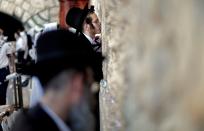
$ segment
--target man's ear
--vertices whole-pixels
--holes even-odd
[[[90,29],[90,25],[86,23],[84,25],[84,31],[89,31]]]
[[[72,80],[71,81],[70,93],[71,97],[73,103],[75,103],[79,101],[82,95],[83,91],[84,84],[83,79],[83,75],[81,74],[77,74],[75,75],[74,75]]]

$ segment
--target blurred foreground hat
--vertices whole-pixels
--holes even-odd
[[[88,46],[78,39],[76,35],[72,33],[67,30],[54,30],[56,31],[45,32],[47,33],[41,35],[37,41],[37,45],[36,49],[37,53],[37,62],[28,66],[24,68],[24,74],[33,75],[38,76],[44,86],[50,79],[51,79],[59,73],[64,70],[69,69],[74,69],[80,71],[84,71],[85,68],[89,66],[93,69],[95,69],[103,59],[102,55],[96,53],[88,47]]]

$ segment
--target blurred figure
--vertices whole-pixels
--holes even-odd
[[[7,74],[8,76],[10,72],[9,70],[9,66],[11,59],[11,58],[14,53],[14,51],[12,47],[12,43],[10,42],[5,42],[0,49],[0,105],[5,105],[6,103],[6,93],[8,84],[9,83],[5,81]]]
[[[6,41],[8,37],[4,36],[4,34],[2,33],[4,33],[3,29],[0,28],[0,49]]]
[[[38,78],[34,76],[33,76],[31,80],[32,82],[32,86],[31,84],[32,89],[31,93],[30,98],[29,106],[32,107],[36,105],[41,99],[44,93],[43,87],[42,86]]]
[[[17,55],[18,63],[22,64],[26,64],[28,56],[28,40],[26,32],[22,29],[19,30],[19,31],[14,34],[14,35],[16,39],[16,47]]]
[[[89,10],[87,5],[83,10],[79,8],[75,7],[71,8],[67,14],[66,19],[66,23],[73,28],[77,30],[76,32],[79,37],[79,40],[89,47],[89,50],[91,50],[95,52],[99,55],[102,55],[101,40],[100,34],[101,32],[101,24],[95,12],[94,11],[94,6],[91,6],[91,8]],[[96,129],[94,130],[100,130],[100,126],[99,107],[99,86],[98,84],[103,77],[102,66],[102,62],[99,58],[98,63],[98,65],[94,67],[94,70],[96,70],[96,72],[94,75],[95,80],[97,81],[96,88],[92,90],[94,90],[95,96],[92,100],[93,107],[92,112],[94,113],[96,121]]]
[[[33,77],[32,80],[32,90],[30,98],[30,107],[33,107],[42,97],[44,92],[41,84],[38,78],[37,77]],[[44,28],[40,31],[37,34],[34,41],[35,41],[34,46],[33,44],[33,48],[30,52],[31,55],[35,62],[36,60],[37,62],[37,58],[36,54],[37,56],[36,52],[37,40],[41,35],[47,32],[59,29],[59,24],[56,22],[52,22],[54,23],[50,23],[44,24]]]
[[[87,116],[88,120],[81,122],[80,117],[82,112],[78,112],[79,109],[86,91],[90,92],[88,87],[93,83],[93,66],[97,65],[97,60],[102,58],[102,56],[95,55],[97,54],[86,50],[87,46],[86,46],[77,39],[76,35],[68,31],[64,30],[57,30],[42,34],[39,38],[37,42],[37,63],[33,65],[26,69],[27,74],[34,75],[38,77],[42,85],[45,92],[41,100],[38,104],[27,111],[19,115],[16,119],[17,120],[12,129],[14,131],[38,131],[42,130],[63,131],[91,131],[94,129],[83,127],[82,129],[82,124],[90,125],[92,122],[91,117]],[[83,113],[87,113],[85,110]]]
[[[3,45],[4,41],[3,31],[0,27],[0,47]]]

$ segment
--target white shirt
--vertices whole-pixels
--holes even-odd
[[[23,31],[19,33],[21,34],[20,35],[23,41],[23,47],[25,50],[23,51],[25,51],[24,55],[24,59],[26,59],[28,55],[28,43],[27,34]]]
[[[97,43],[89,36],[85,34],[84,34],[87,39],[89,40],[92,45],[96,45]],[[102,48],[100,47],[101,48],[95,47],[97,48],[93,47],[94,51],[98,52],[102,52]]]
[[[9,65],[9,59],[7,55],[12,54],[14,51],[12,47],[12,43],[11,42],[8,42],[4,43],[0,50],[0,69],[3,68],[4,68]]]
[[[30,107],[32,107],[36,105],[41,99],[44,94],[44,92],[41,84],[38,78],[36,77],[32,77],[32,89],[30,99]]]
[[[93,39],[89,36],[85,34],[84,34],[86,38],[90,41],[91,44],[93,44]]]
[[[65,124],[63,120],[62,120],[57,116],[55,112],[54,112],[47,106],[41,103],[42,108],[52,119],[60,130],[61,131],[71,131],[69,127]]]
[[[77,30],[75,28],[71,27],[69,27],[68,30],[73,33],[76,33]]]
[[[45,32],[53,31],[51,30],[56,30],[58,27],[58,23],[56,22],[52,22],[54,23],[50,23],[44,24],[43,34]]]
[[[25,48],[23,40],[21,37],[19,37],[16,42],[16,51],[25,51]]]

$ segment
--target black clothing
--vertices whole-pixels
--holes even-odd
[[[76,35],[69,31],[60,29],[61,30],[55,30],[42,34],[39,38],[38,37],[36,50],[37,54],[37,62],[33,65],[28,66],[30,67],[24,67],[25,74],[37,76],[40,80],[43,86],[47,84],[47,82],[53,78],[55,76],[62,71],[66,69],[72,69],[83,72],[87,67],[92,66],[96,66],[99,60],[102,61],[103,58],[102,55],[97,55],[89,46],[79,39]]]
[[[102,64],[103,59],[98,59],[94,66],[93,67],[94,73],[94,77],[97,82],[100,82],[101,79],[103,79]],[[102,53],[100,52],[98,52],[94,50],[96,46],[95,45],[91,45],[93,44],[88,40],[84,34],[80,33],[79,36],[80,41],[88,47],[83,50],[88,50],[95,53],[97,54],[95,55],[102,56]]]
[[[100,129],[100,119],[99,104],[99,92],[98,92],[94,95],[95,99],[95,102],[96,100],[93,112],[94,113],[96,122],[95,121],[96,127],[95,131],[99,131]],[[99,83],[101,79],[103,79],[102,65],[102,61],[104,60],[101,59],[97,59],[99,60],[95,63],[97,64],[92,67],[94,71],[94,79]],[[95,49],[94,51],[95,47],[96,46],[92,45],[92,44],[86,37],[84,34],[80,33],[79,35],[79,39],[85,44],[87,45],[87,49],[85,50],[91,50],[97,54],[98,56],[102,56],[102,53],[101,52],[97,52]]]
[[[8,83],[8,80],[6,83],[5,80],[7,75],[9,75],[9,68],[7,65],[7,67],[0,69],[0,105],[5,105],[6,103],[6,95]]]
[[[16,117],[16,121],[12,127],[12,130],[10,131],[46,131],[44,130],[51,131],[60,131],[55,123],[51,117],[44,111],[40,105],[41,104],[37,104],[36,106],[27,111],[24,111],[19,114],[20,115]]]

